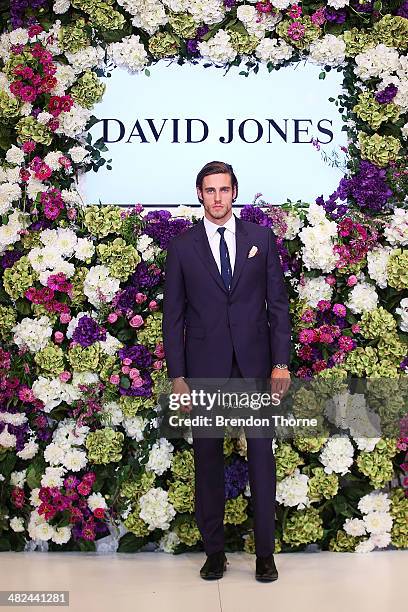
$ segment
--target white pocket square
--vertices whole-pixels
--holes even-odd
[[[248,258],[254,257],[258,252],[258,249],[256,245],[252,246],[248,254]]]

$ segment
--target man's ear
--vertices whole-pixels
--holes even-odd
[[[199,201],[202,201],[203,200],[202,193],[201,189],[197,187],[196,188],[197,194]]]
[[[233,190],[233,201],[235,201],[237,196],[237,190],[236,185]]]

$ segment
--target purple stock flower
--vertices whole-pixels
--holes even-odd
[[[391,83],[384,89],[380,91],[376,92],[375,97],[376,101],[382,104],[386,104],[392,101],[393,99],[396,95],[398,91],[398,89],[395,85]]]
[[[397,10],[395,14],[398,16],[404,17],[404,18],[408,19],[408,0],[405,0]]]
[[[156,274],[149,270],[147,264],[144,262],[139,262],[134,273],[131,275],[130,280],[131,284],[138,290],[143,288],[148,289],[153,287],[160,283],[161,278],[161,274]]]
[[[329,23],[334,23],[341,24],[345,22],[346,18],[346,12],[345,8],[341,8],[337,10],[332,7],[328,6],[324,8],[324,15],[326,19]]]
[[[131,359],[134,365],[139,368],[146,368],[150,366],[152,362],[152,357],[147,347],[141,344],[136,344],[136,345],[124,347],[118,351],[119,356],[122,361],[126,358]]]
[[[236,0],[224,0],[224,6],[227,8],[231,8],[235,6],[236,2]]]
[[[190,220],[179,218],[172,219],[170,211],[162,210],[158,211],[150,211],[145,217],[147,224],[145,229],[145,233],[156,241],[162,249],[166,249],[171,238],[179,234],[192,225]]]
[[[357,12],[364,13],[371,13],[373,12],[374,4],[374,0],[373,0],[359,4],[359,0],[351,0],[350,4]]]
[[[272,221],[261,208],[256,206],[250,205],[246,205],[241,208],[240,214],[240,218],[243,220],[258,224],[259,225],[268,227],[272,227]]]
[[[196,39],[188,39],[187,42],[186,47],[187,45],[187,52],[192,55],[196,55],[199,54],[198,45],[198,40]]]
[[[78,343],[84,348],[88,347],[98,341],[102,341],[106,340],[106,330],[100,327],[98,323],[91,317],[85,315],[81,317],[75,329],[72,337],[73,341]]]
[[[12,26],[13,30],[14,29],[28,25],[32,25],[38,21],[32,16],[26,18],[25,12],[29,9],[33,10],[48,6],[51,4],[48,0],[10,0],[10,14]]]
[[[2,268],[5,269],[12,267],[23,255],[23,253],[17,250],[12,250],[14,251],[6,251],[0,259]]]

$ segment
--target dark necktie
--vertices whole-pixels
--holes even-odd
[[[221,227],[217,230],[220,234],[220,253],[221,271],[221,275],[225,286],[228,291],[231,285],[232,273],[229,255],[228,248],[225,239],[224,234],[226,229],[225,227]]]

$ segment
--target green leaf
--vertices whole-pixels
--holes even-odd
[[[129,553],[136,552],[144,545],[144,538],[137,537],[131,533],[127,533],[119,540],[119,544],[117,552]]]

